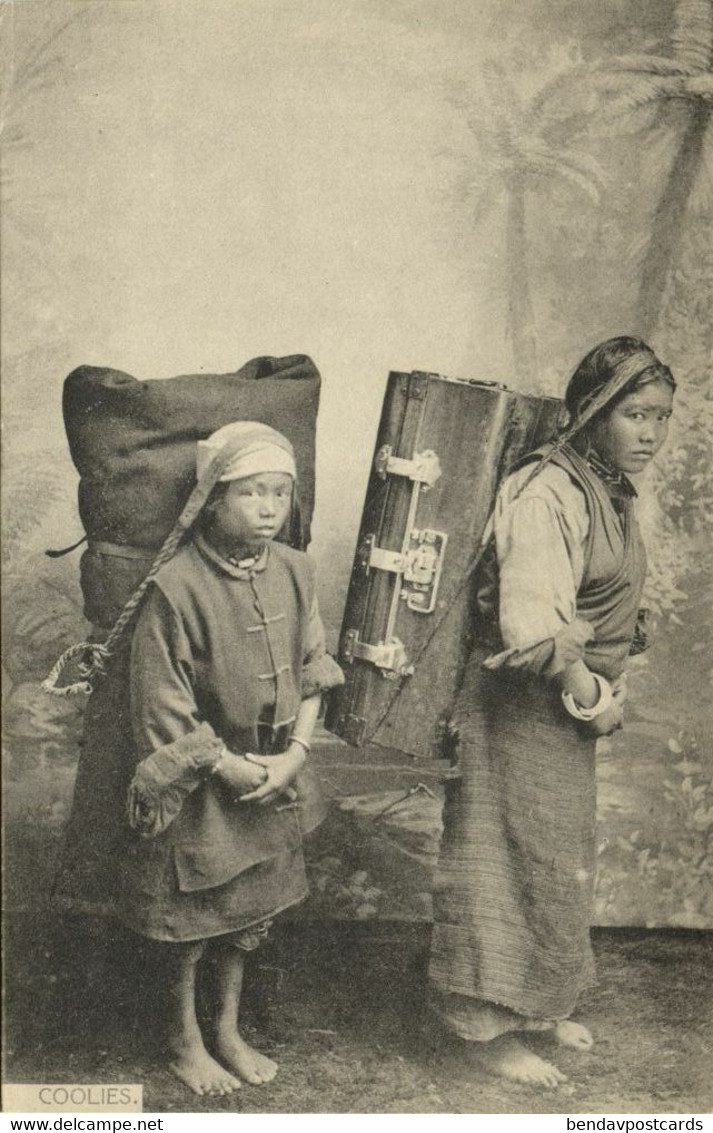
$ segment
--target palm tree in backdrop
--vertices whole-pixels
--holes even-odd
[[[660,315],[669,276],[675,266],[689,207],[699,193],[710,200],[713,189],[713,129],[711,125],[713,104],[713,0],[676,0],[671,55],[628,54],[593,68],[594,88],[600,99],[599,116],[613,133],[636,133],[649,129],[666,132],[675,145],[659,151],[651,173],[664,184],[650,224],[642,260],[641,279],[637,303],[638,331],[645,337],[655,330]]]
[[[529,261],[528,200],[530,194],[547,192],[555,182],[565,183],[584,194],[596,205],[604,182],[596,159],[568,142],[574,120],[579,118],[581,99],[569,103],[562,92],[573,89],[574,77],[580,69],[571,67],[542,87],[535,96],[522,96],[511,77],[512,69],[491,61],[482,67],[484,86],[474,106],[473,91],[453,97],[452,101],[466,112],[468,125],[478,144],[477,162],[469,165],[464,191],[472,203],[474,223],[481,224],[500,201],[505,201],[505,273],[507,292],[507,324],[516,375],[522,388],[537,389],[538,377],[537,343]]]

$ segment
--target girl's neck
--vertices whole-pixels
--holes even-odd
[[[259,558],[266,546],[265,541],[249,545],[231,540],[212,524],[208,523],[204,526],[202,534],[213,550],[221,557],[228,561],[236,564],[246,561],[253,561]]]

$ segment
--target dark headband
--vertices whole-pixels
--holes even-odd
[[[583,398],[575,413],[574,418],[562,437],[565,442],[578,432],[612,400],[622,393],[630,382],[653,367],[660,368],[661,364],[653,351],[646,349],[637,351],[621,361],[616,367],[610,379],[597,387]]]
[[[566,444],[615,398],[620,395],[631,381],[648,370],[654,368],[661,369],[661,363],[653,352],[648,348],[634,352],[619,363],[609,380],[593,390],[582,402],[569,426],[561,433],[549,452],[543,455],[518,490],[514,498],[518,497],[535,477],[539,474],[557,452]]]

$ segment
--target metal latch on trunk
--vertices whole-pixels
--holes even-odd
[[[401,599],[415,613],[427,614],[434,610],[447,539],[445,532],[415,528],[415,522],[420,492],[429,490],[442,474],[438,455],[430,449],[415,454],[409,459],[394,456],[392,446],[384,445],[378,451],[375,462],[376,473],[384,479],[389,475],[402,476],[412,481],[404,538],[399,552],[377,547],[374,535],[367,535],[360,546],[358,556],[367,570],[374,569],[392,573],[395,577],[383,639],[375,644],[360,641],[358,629],[349,629],[342,638],[341,658],[349,664],[356,659],[373,664],[386,679],[395,680],[412,675],[414,671],[403,644],[395,634],[397,615]]]
[[[444,532],[427,529],[412,529],[405,549],[401,553],[376,547],[374,535],[367,536],[360,548],[359,556],[367,569],[378,569],[395,574],[395,589],[386,629],[385,639],[375,644],[360,641],[358,629],[348,629],[342,640],[340,657],[348,664],[357,659],[373,664],[385,678],[393,680],[413,675],[414,667],[409,660],[404,644],[394,635],[396,604],[402,599],[413,613],[428,614],[434,611],[448,535]]]
[[[434,612],[448,537],[447,533],[431,529],[419,529],[413,528],[408,535],[407,544],[401,552],[387,550],[375,546],[375,536],[367,535],[360,548],[359,556],[367,569],[378,569],[399,575],[399,596],[413,612],[424,614]]]

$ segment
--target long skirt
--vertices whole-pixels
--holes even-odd
[[[589,933],[595,873],[595,744],[565,712],[557,689],[541,680],[482,670],[483,653],[476,650],[468,666],[453,721],[460,737],[458,751],[462,778],[449,784],[444,812],[444,828],[434,896],[434,924],[429,975],[431,1005],[444,1022],[463,1038],[485,1041],[516,1027],[519,1018],[532,1021],[567,1018],[581,991],[595,981]]]

